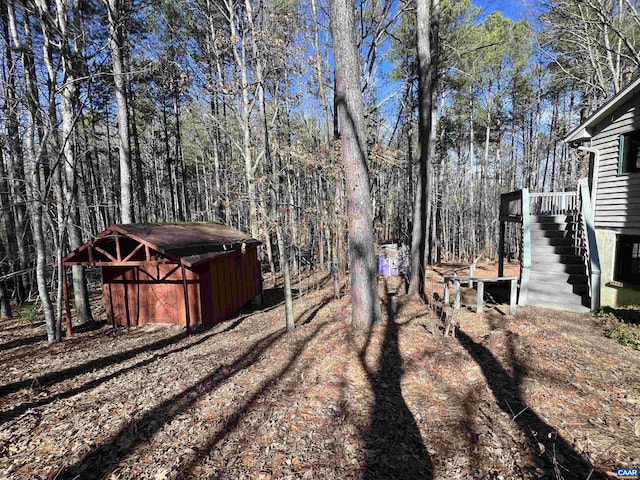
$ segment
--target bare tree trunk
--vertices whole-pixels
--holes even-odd
[[[129,85],[129,96],[131,100],[129,103],[130,110],[131,132],[135,151],[134,160],[135,164],[136,186],[137,186],[136,193],[138,209],[138,220],[143,222],[148,221],[148,213],[147,200],[140,147],[139,137],[137,128],[135,112],[136,110],[136,102],[135,96],[130,84]]]
[[[424,261],[427,256],[429,208],[431,201],[431,158],[432,122],[434,65],[431,47],[432,20],[431,15],[431,0],[417,0],[416,5],[417,54],[418,60],[418,99],[420,155],[414,204],[411,252],[411,276],[409,286],[409,294],[424,295],[425,265]],[[433,0],[436,4],[439,0]]]
[[[278,246],[280,269],[283,274],[285,303],[285,317],[287,330],[291,331],[295,328],[289,265],[288,257],[282,231],[282,217],[278,212],[278,202],[281,185],[280,176],[272,159],[269,141],[269,133],[266,114],[266,103],[265,99],[263,70],[260,52],[257,42],[257,32],[255,26],[251,1],[245,0],[245,7],[247,11],[247,18],[251,32],[252,48],[255,59],[255,70],[257,82],[257,91],[260,122],[262,132],[264,163],[272,167],[271,208],[275,216],[274,221]],[[271,237],[267,234],[267,240]],[[290,114],[287,109],[286,115]]]
[[[249,97],[249,91],[250,87],[249,83],[244,32],[238,32],[236,23],[237,21],[237,11],[235,3],[230,0],[225,0],[231,35],[239,40],[233,43],[231,50],[236,64],[236,67],[240,74],[241,102],[240,126],[242,134],[241,149],[244,162],[244,170],[249,208],[249,225],[251,236],[255,238],[259,234],[258,230],[257,213],[257,194],[255,174],[255,168],[251,145],[251,135],[250,114],[252,106]]]
[[[124,35],[123,0],[102,0],[107,10],[110,30],[109,41],[109,47],[111,52],[112,68],[118,117],[119,149],[120,169],[121,221],[126,224],[134,222],[132,199],[131,156],[130,151],[129,122],[123,54],[125,39]]]
[[[27,246],[29,237],[27,228],[26,193],[25,183],[21,181],[16,182],[23,174],[24,153],[19,130],[20,123],[17,114],[19,110],[16,86],[16,71],[12,49],[9,43],[9,25],[12,21],[12,38],[16,30],[15,19],[9,18],[9,8],[12,3],[0,2],[0,14],[2,18],[4,36],[7,40],[6,55],[6,88],[5,92],[6,124],[12,174],[14,178],[13,201],[13,210],[15,214],[15,222],[11,210],[4,210],[10,207],[11,203],[3,204],[3,215],[8,243],[7,247],[9,252],[13,251],[17,252],[17,266],[14,258],[12,262],[13,268],[25,272],[29,267],[28,250]],[[25,300],[30,289],[29,275],[25,273],[16,277],[15,282],[17,303],[21,305]],[[3,174],[2,179],[8,178]]]
[[[36,254],[36,280],[39,296],[42,303],[48,341],[59,341],[61,337],[60,327],[56,326],[52,303],[50,298],[46,275],[47,260],[46,255],[46,245],[43,224],[43,193],[41,189],[41,178],[40,169],[42,149],[36,151],[36,136],[37,120],[39,113],[39,99],[31,37],[30,19],[26,11],[22,11],[24,34],[24,43],[20,40],[17,30],[16,17],[12,0],[9,4],[8,15],[11,28],[11,34],[14,47],[22,52],[22,68],[25,81],[25,89],[27,104],[27,115],[25,139],[26,149],[26,155],[24,169],[27,196],[33,237]],[[38,139],[41,146],[45,144],[47,139],[42,137]]]
[[[65,4],[60,0],[56,0],[56,11],[57,27],[60,34],[60,56],[62,60],[63,74],[63,83],[60,90],[60,108],[62,120],[62,152],[66,181],[63,185],[64,189],[65,202],[68,210],[68,221],[67,227],[70,249],[76,249],[83,244],[80,233],[80,219],[77,202],[78,192],[76,178],[76,172],[77,164],[75,152],[75,110],[74,106],[77,94],[76,82],[72,56],[74,55],[68,43],[71,33],[68,29],[68,19]],[[93,318],[91,312],[84,268],[80,266],[72,266],[74,297],[77,316],[82,324],[92,322]],[[45,22],[49,15],[49,11],[43,3],[42,8],[42,27],[45,31],[47,26]],[[58,247],[62,249],[62,241]],[[58,228],[63,228],[61,224]]]
[[[331,21],[334,49],[336,86],[335,99],[338,111],[342,153],[342,159],[345,170],[349,239],[349,255],[352,301],[352,323],[356,328],[367,329],[380,320],[380,306],[377,294],[377,284],[372,225],[373,220],[367,159],[367,149],[364,128],[364,109],[360,82],[361,72],[355,36],[354,0],[331,0]]]

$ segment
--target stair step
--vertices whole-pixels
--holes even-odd
[[[556,282],[547,281],[529,280],[528,293],[556,295],[557,296],[577,296],[586,295],[590,292],[587,284],[577,284],[573,285],[565,282],[560,281]]]
[[[548,245],[534,244],[533,241],[531,246],[532,258],[535,254],[538,258],[542,255],[550,255],[554,254],[559,255],[575,255],[576,249],[572,246],[552,245]]]
[[[568,223],[564,222],[550,222],[546,223],[532,222],[530,224],[530,229],[533,233],[533,231],[566,231]]]
[[[572,238],[570,233],[562,230],[548,229],[541,229],[537,230],[531,230],[530,235],[532,242],[536,239],[549,238]]]
[[[577,313],[590,313],[590,307],[582,304],[580,305],[569,305],[561,304],[545,301],[537,301],[535,300],[531,301],[527,300],[527,306],[539,307],[572,312]]]
[[[532,252],[531,261],[532,265],[549,264],[569,264],[573,265],[578,264],[583,264],[583,259],[581,256],[573,254],[564,254],[552,252],[537,252]]]
[[[587,295],[581,296],[580,295],[566,294],[550,293],[538,292],[529,290],[527,294],[527,305],[554,305],[572,308],[583,307],[590,308],[590,300]]]
[[[584,273],[577,273],[579,274],[560,272],[538,271],[532,271],[530,274],[530,282],[541,282],[547,284],[585,285],[587,285],[588,279]]]
[[[535,246],[574,246],[574,239],[570,237],[565,238],[563,237],[560,238],[556,237],[549,237],[543,236],[535,237],[532,235],[531,239],[531,243],[532,247]]]
[[[532,262],[531,269],[531,275],[534,272],[559,273],[574,274],[579,274],[583,275],[585,271],[585,268],[581,261],[580,262],[566,263],[561,263],[558,261],[548,263],[538,262]]]

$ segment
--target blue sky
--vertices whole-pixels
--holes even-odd
[[[488,14],[494,11],[501,11],[505,17],[508,17],[516,21],[525,18],[527,14],[526,0],[473,0],[473,3],[483,8],[485,14]]]

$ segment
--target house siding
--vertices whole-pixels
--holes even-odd
[[[629,173],[618,175],[618,167],[620,136],[640,128],[640,96],[631,99],[624,104],[610,117],[604,120],[594,130],[590,145],[600,151],[595,218],[595,227],[628,234],[640,234],[640,172]]]

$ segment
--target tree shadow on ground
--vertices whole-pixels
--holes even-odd
[[[402,395],[401,380],[403,373],[403,363],[398,343],[399,329],[396,319],[399,311],[399,305],[394,308],[392,296],[385,278],[384,286],[387,317],[381,354],[377,370],[373,372],[367,369],[364,360],[365,349],[362,351],[360,360],[365,370],[374,395],[374,405],[370,425],[364,436],[365,442],[366,464],[362,478],[368,480],[388,478],[399,479],[433,479],[433,467],[430,457],[424,444],[417,424]]]
[[[511,338],[507,335],[507,346],[509,354],[511,372],[507,371],[486,347],[473,341],[463,330],[458,329],[458,340],[480,367],[499,407],[515,421],[527,440],[538,468],[551,478],[573,479],[577,480],[605,478],[562,437],[530,408],[523,398],[521,391],[521,383],[527,372],[524,366],[518,361]]]
[[[299,314],[295,324],[300,325],[306,325],[312,322],[315,318],[321,309],[326,306],[334,300],[334,296],[330,295],[322,298],[320,302],[309,307]]]
[[[94,320],[89,322],[73,326],[73,333],[84,333],[92,331],[95,331],[100,329],[107,324],[106,320],[98,321]]]
[[[98,378],[89,381],[77,387],[34,401],[23,403],[5,411],[0,412],[0,425],[17,417],[29,410],[49,404],[57,400],[65,399],[83,393],[99,386],[104,383],[134,370],[150,365],[156,361],[174,354],[190,349],[207,341],[211,338],[235,328],[236,324],[233,323],[221,331],[202,336],[195,341],[145,359],[134,364]],[[47,390],[39,385],[36,389],[41,392],[45,392]]]
[[[47,335],[38,335],[36,336],[19,338],[11,341],[0,344],[0,351],[4,351],[19,347],[31,345],[47,340]]]
[[[227,436],[236,429],[245,415],[250,412],[257,400],[269,391],[282,380],[284,376],[288,374],[295,365],[297,361],[311,341],[321,333],[330,323],[322,323],[317,326],[309,336],[305,337],[305,341],[299,343],[284,367],[263,381],[257,391],[236,410],[226,421],[216,434],[209,438],[205,445],[198,448],[196,453],[189,461],[185,462],[180,472],[181,474],[180,478],[195,478],[195,470]],[[308,361],[305,367],[301,368],[303,372],[309,368],[310,364]]]
[[[105,479],[119,463],[140,444],[148,440],[166,424],[190,408],[204,395],[216,389],[226,381],[259,360],[267,349],[287,332],[282,330],[267,335],[254,343],[237,357],[230,365],[221,365],[212,373],[204,377],[195,384],[164,401],[138,419],[124,426],[118,433],[105,443],[94,449],[74,464],[64,469],[57,475],[57,479]]]
[[[43,387],[66,380],[78,375],[106,367],[132,358],[143,352],[155,351],[166,347],[186,337],[186,333],[182,332],[181,333],[129,350],[111,355],[101,357],[85,363],[58,371],[49,373],[41,376],[37,376],[0,386],[0,396],[4,396],[36,384]]]

